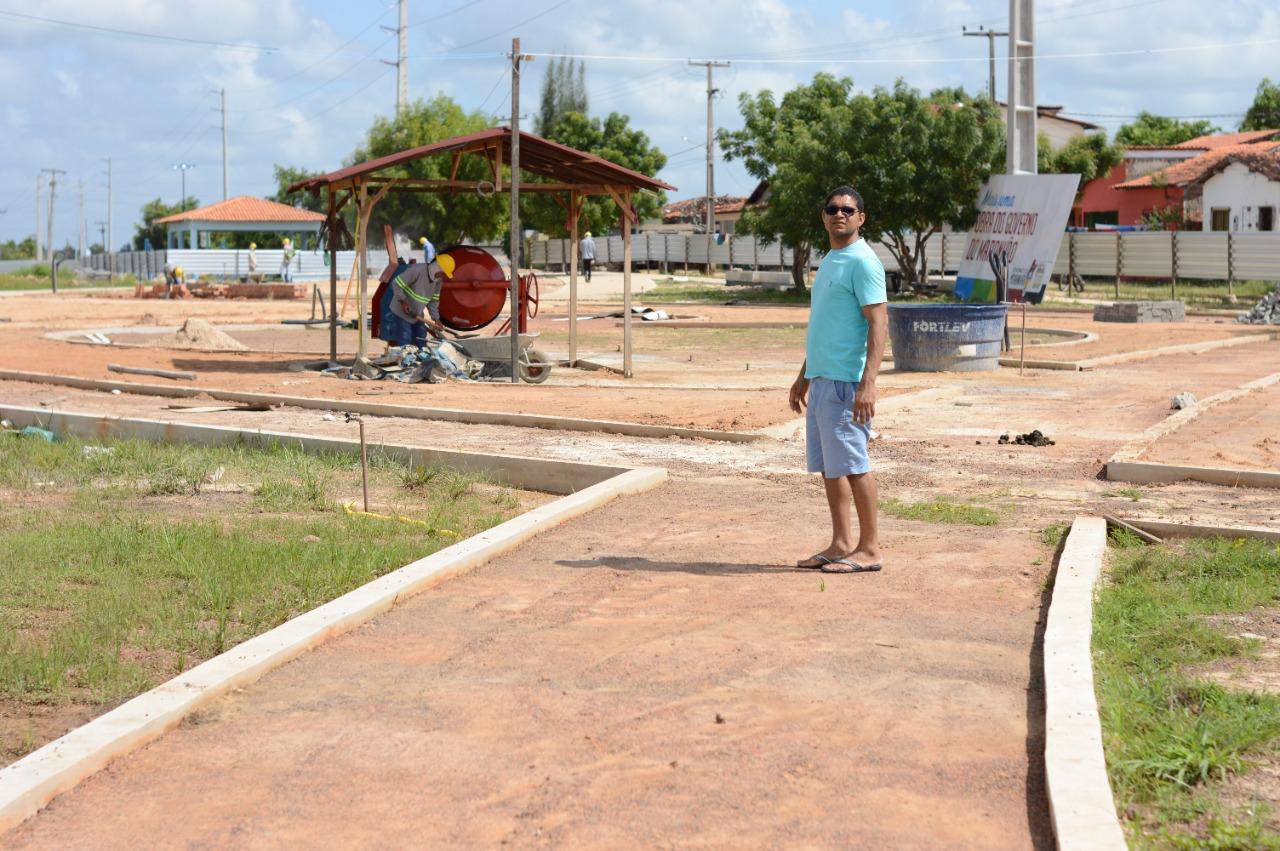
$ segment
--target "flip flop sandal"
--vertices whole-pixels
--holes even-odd
[[[831,563],[832,559],[820,553],[818,553],[800,562],[797,562],[796,567],[800,569],[820,569]],[[815,562],[811,564],[808,562]]]
[[[880,563],[866,565],[847,559],[831,559],[820,566],[820,570],[825,573],[841,574],[865,572],[878,572],[884,566]]]

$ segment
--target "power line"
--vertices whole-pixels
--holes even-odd
[[[507,34],[544,16],[568,4],[571,0],[560,0],[551,6],[537,13],[502,30],[464,44],[454,46],[448,50],[431,52],[415,58],[423,58],[442,55],[452,55],[455,51],[459,51]]]
[[[371,29],[378,25],[381,20],[393,7],[389,5],[381,12],[367,25],[345,42],[333,50],[322,55],[319,59],[288,75],[254,87],[233,90],[234,93],[240,94],[258,91],[268,88],[274,88],[311,70],[343,51]]]
[[[747,64],[795,64],[800,65],[823,64],[857,65],[868,64],[937,64],[987,62],[987,57],[949,57],[923,58],[905,57],[849,59],[756,59],[748,57],[730,58],[718,61]],[[1151,55],[1269,45],[1280,43],[1280,38],[1200,45],[1192,45],[1108,51],[1078,52],[1036,55],[1035,60],[1089,58],[1140,55]],[[582,54],[553,52],[532,53],[534,57],[587,59],[608,61],[653,62],[676,62],[684,59],[672,56],[642,55]]]
[[[416,21],[407,25],[410,28],[442,19],[476,5],[484,0],[471,0],[471,1],[453,9]]]
[[[278,47],[242,43],[238,44],[234,43],[190,38],[106,27],[72,21],[41,17],[22,13],[0,10],[0,15],[19,20],[49,24],[127,37],[157,41],[174,42],[209,47],[233,48],[263,52],[277,51]]]

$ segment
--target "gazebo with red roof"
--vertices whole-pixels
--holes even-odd
[[[326,218],[323,214],[252,196],[238,196],[220,202],[158,219],[154,223],[166,225],[167,248],[173,249],[202,247],[200,234],[231,231],[280,233],[284,237],[291,237],[300,247],[304,236],[317,234]]]

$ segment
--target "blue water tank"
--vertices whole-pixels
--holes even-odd
[[[1008,306],[1004,304],[975,305],[971,304],[888,304],[888,312],[890,341],[895,368],[904,371],[979,371],[996,369],[1001,352]]]

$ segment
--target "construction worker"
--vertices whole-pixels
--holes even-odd
[[[426,236],[422,236],[419,241],[421,249],[423,253],[423,262],[428,264],[436,258],[436,251],[433,245]]]
[[[258,279],[258,272],[256,252],[256,243],[250,242],[247,256],[248,260],[248,274],[247,279],[251,282],[256,282]]]
[[[283,242],[282,250],[281,268],[280,272],[283,282],[292,282],[292,264],[295,254],[291,239],[285,238]]]
[[[409,264],[391,279],[390,316],[383,315],[379,337],[393,344],[402,345],[412,344],[424,348],[428,329],[438,335],[443,332],[444,327],[440,318],[440,294],[445,280],[453,277],[456,264],[453,257],[446,253],[438,255],[429,263]]]

